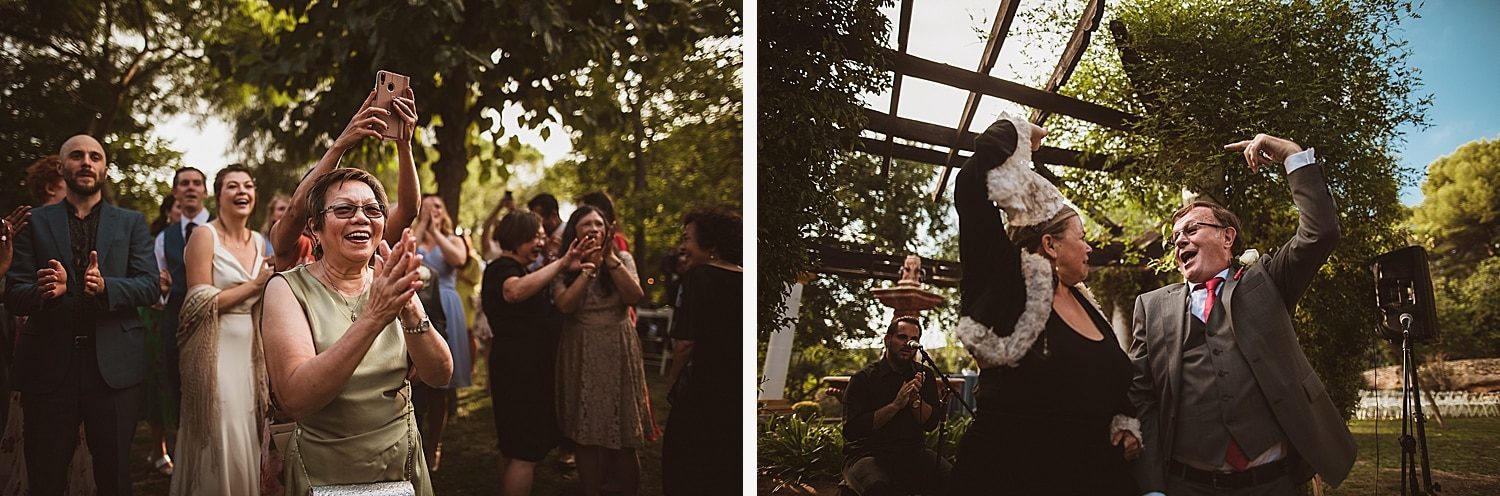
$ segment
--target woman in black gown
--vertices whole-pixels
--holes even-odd
[[[684,218],[682,245],[689,267],[683,277],[680,298],[676,306],[671,335],[674,341],[673,386],[669,394],[671,406],[663,441],[662,460],[663,492],[667,495],[712,493],[715,489],[734,493],[741,484],[740,454],[741,390],[740,372],[743,356],[741,343],[742,309],[742,223],[738,213],[722,207],[694,211]]]
[[[489,354],[489,377],[499,453],[498,466],[501,482],[501,495],[530,495],[536,463],[561,441],[554,405],[554,369],[561,319],[552,302],[550,283],[561,269],[576,266],[599,249],[596,241],[575,240],[560,259],[532,271],[528,268],[542,251],[547,238],[538,215],[525,211],[513,211],[502,219],[493,237],[503,250],[501,256],[489,264],[484,271],[481,302],[495,336]]]
[[[1110,327],[1081,283],[1087,274],[1090,248],[1083,236],[1081,219],[1050,184],[1044,183],[1024,164],[1045,132],[1023,120],[1000,119],[976,140],[976,153],[962,168],[955,186],[955,202],[960,220],[960,255],[963,266],[959,336],[981,366],[976,417],[960,442],[951,484],[955,494],[1018,494],[1139,495],[1126,463],[1140,454],[1138,427],[1127,393],[1133,370]],[[1034,223],[1008,229],[994,200],[1006,207],[1006,218]]]

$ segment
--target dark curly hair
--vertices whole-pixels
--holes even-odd
[[[737,210],[724,206],[715,206],[696,210],[684,215],[682,226],[696,225],[697,244],[706,250],[716,250],[719,257],[736,265],[741,265],[743,254],[742,239],[743,235],[742,220]]]
[[[61,163],[59,155],[53,154],[43,157],[27,167],[25,183],[35,202],[40,204],[50,199],[47,187],[63,179],[59,169]]]

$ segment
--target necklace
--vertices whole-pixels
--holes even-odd
[[[245,228],[246,233],[242,242],[237,236],[230,236],[230,231],[222,219],[216,219],[219,225],[219,229],[224,235],[223,237],[227,238],[234,242],[236,246],[248,246],[253,238],[253,233],[247,228]]]
[[[344,304],[344,308],[348,310],[351,323],[357,319],[357,312],[354,306],[337,286],[331,283],[327,274],[327,269],[326,265],[321,265],[320,268],[321,275],[315,275],[319,281],[332,290]]]

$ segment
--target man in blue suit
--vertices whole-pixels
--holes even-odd
[[[140,399],[140,386],[145,372],[145,328],[136,315],[136,307],[153,304],[158,298],[157,270],[144,215],[103,202],[101,188],[108,168],[103,146],[90,136],[81,135],[70,138],[60,147],[61,171],[69,192],[63,202],[33,209],[30,226],[15,236],[13,264],[6,277],[5,304],[17,314],[31,316],[25,328],[19,334],[14,367],[24,415],[25,454],[32,495],[61,495],[81,422],[93,460],[96,484],[101,495],[130,495],[129,450]]]

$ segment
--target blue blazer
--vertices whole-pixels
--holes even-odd
[[[83,293],[83,272],[73,268],[66,205],[59,203],[33,209],[29,226],[17,234],[14,243],[14,262],[6,275],[5,304],[14,314],[30,316],[26,326],[19,333],[13,368],[17,390],[26,393],[45,393],[59,388],[64,371],[76,366],[73,360],[94,359],[106,384],[116,389],[132,387],[142,382],[145,372],[146,332],[135,307],[153,305],[158,298],[157,271],[152,243],[143,214],[102,203],[94,248],[98,253],[99,268],[105,280],[105,293],[92,302]],[[68,266],[68,292],[60,298],[43,300],[36,284],[36,271],[47,266],[52,258]],[[81,316],[93,317],[94,347],[74,351],[73,336],[84,333],[76,328],[86,322]]]

